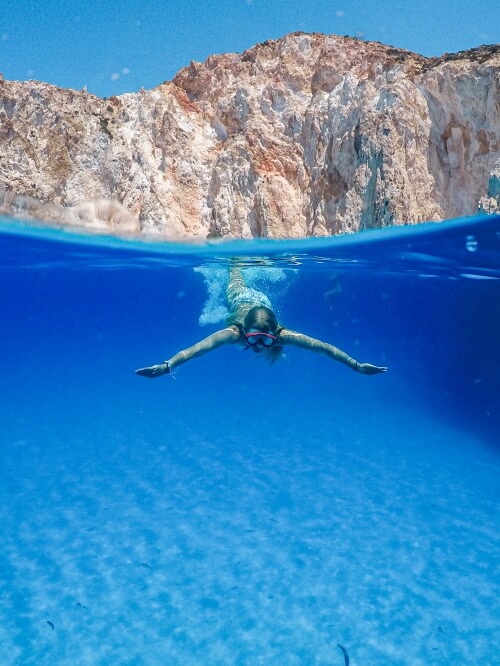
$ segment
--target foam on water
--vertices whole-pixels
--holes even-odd
[[[216,324],[224,321],[228,314],[226,299],[226,290],[228,282],[228,272],[227,267],[220,267],[209,265],[192,269],[203,276],[207,292],[207,298],[199,318],[199,324],[203,326],[210,324]],[[276,304],[272,302],[279,317],[280,310],[279,304],[290,287],[292,282],[291,277],[295,271],[289,271],[288,276],[282,268],[267,266],[247,266],[241,269],[246,283],[250,287],[265,292],[273,293]]]

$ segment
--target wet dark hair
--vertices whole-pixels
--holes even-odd
[[[245,317],[243,328],[244,332],[248,332],[251,328],[277,336],[283,327],[279,325],[276,316],[272,310],[264,306],[257,306],[250,309]],[[282,347],[278,340],[270,348],[261,348],[262,356],[273,363],[282,356]]]
[[[273,334],[277,334],[280,329],[278,322],[274,313],[271,309],[263,306],[257,306],[250,309],[245,317],[244,324],[244,329],[247,333],[250,329],[254,328],[260,331]]]

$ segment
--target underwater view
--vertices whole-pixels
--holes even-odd
[[[0,228],[1,395],[0,462],[0,661],[1,665],[222,665],[421,666],[453,664],[485,666],[499,663],[500,630],[499,517],[500,407],[500,216],[485,216],[332,238],[181,245],[85,236],[2,218]],[[219,330],[228,330],[227,281],[236,268],[247,289],[270,305],[280,326],[343,350],[349,363],[302,344],[285,344],[275,362],[267,362],[264,347],[279,349],[279,332],[240,334],[242,344],[224,344],[159,376],[141,376],[134,371],[159,365]],[[370,364],[380,372],[363,374],[359,364]]]

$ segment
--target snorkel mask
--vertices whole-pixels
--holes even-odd
[[[262,347],[271,347],[276,341],[277,337],[269,333],[266,333],[253,328],[251,328],[245,335],[248,345],[255,347],[255,346]]]

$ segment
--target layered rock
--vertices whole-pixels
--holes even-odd
[[[374,43],[317,34],[294,34],[256,46],[243,53],[212,56],[204,63],[192,63],[172,80],[154,89],[105,99],[36,82],[0,82],[0,187],[58,206],[73,207],[73,215],[57,214],[59,221],[75,224],[81,216],[74,207],[99,198],[119,200],[137,222],[118,215],[125,228],[164,236],[295,237],[337,234],[365,229],[443,219],[495,209],[500,200],[497,163],[500,153],[500,47],[491,46],[432,59]]]

